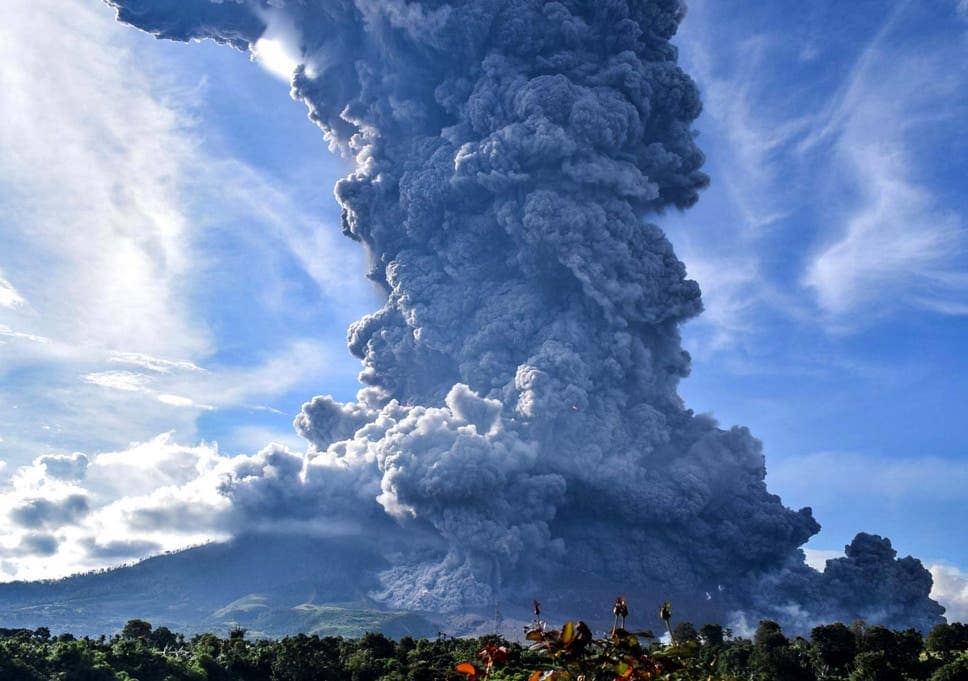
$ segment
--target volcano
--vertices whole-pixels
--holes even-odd
[[[238,625],[255,635],[278,636],[303,632],[357,637],[367,631],[380,631],[390,636],[434,636],[441,628],[422,614],[393,611],[383,608],[368,595],[378,585],[374,575],[387,564],[375,546],[356,538],[336,538],[245,534],[225,543],[214,543],[152,557],[132,565],[44,582],[14,582],[0,585],[0,608],[4,613],[3,626],[30,628],[45,626],[53,631],[94,636],[118,632],[127,620],[137,618],[184,633],[224,632]]]
[[[821,529],[810,508],[790,509],[767,488],[763,445],[744,427],[727,428],[687,408],[677,391],[692,362],[681,341],[680,327],[702,311],[701,293],[655,219],[693,205],[708,182],[693,126],[703,107],[697,86],[679,66],[673,39],[686,10],[679,0],[386,0],[108,0],[120,20],[166,40],[208,40],[256,54],[259,41],[276,30],[297,63],[290,85],[335,150],[355,164],[336,187],[344,233],[368,251],[371,278],[386,295],[382,307],[350,325],[347,344],[362,366],[355,402],[320,394],[304,405],[295,427],[308,443],[305,453],[271,445],[254,456],[221,457],[217,473],[181,485],[124,514],[132,529],[209,521],[237,540],[154,559],[129,568],[45,585],[5,586],[4,598],[27,593],[16,613],[89,611],[102,628],[132,615],[193,629],[236,622],[267,632],[319,627],[318,609],[348,605],[379,619],[402,612],[460,633],[518,613],[536,595],[549,615],[603,621],[618,593],[629,597],[633,620],[669,597],[679,617],[698,622],[775,619],[791,630],[858,617],[901,628],[936,624],[944,610],[929,598],[932,577],[915,558],[901,558],[885,538],[860,533],[823,574],[805,565],[802,546]],[[251,535],[252,528],[352,528],[353,539]]]

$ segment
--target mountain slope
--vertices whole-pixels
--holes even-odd
[[[420,614],[383,611],[367,594],[378,586],[375,575],[386,563],[377,551],[363,540],[282,535],[245,535],[223,544],[212,544],[154,557],[136,564],[107,571],[79,575],[56,581],[0,583],[0,627],[43,627],[85,635],[117,632],[129,618],[140,618],[184,632],[221,631],[239,624],[255,634],[282,635],[299,631],[350,636],[378,630],[391,635],[435,635],[439,628]]]

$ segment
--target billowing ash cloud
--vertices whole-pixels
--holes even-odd
[[[799,547],[820,529],[809,508],[793,512],[766,489],[762,446],[744,427],[725,430],[686,409],[675,391],[690,362],[680,343],[679,325],[701,311],[700,292],[649,215],[692,205],[707,181],[691,127],[701,108],[697,87],[678,67],[671,40],[684,13],[680,0],[237,0],[109,0],[121,20],[166,39],[211,39],[242,49],[252,48],[271,24],[295,27],[289,51],[303,55],[292,88],[335,149],[356,159],[355,170],[336,185],[345,234],[365,246],[371,257],[370,277],[386,289],[386,304],[349,328],[349,348],[363,363],[358,401],[347,405],[322,396],[306,404],[295,425],[311,444],[304,471],[286,453],[265,453],[225,478],[221,488],[243,519],[319,515],[372,532],[394,531],[407,537],[412,550],[401,552],[383,577],[385,600],[397,607],[443,610],[488,605],[501,595],[564,590],[568,598],[619,591],[709,597],[718,610],[768,611],[781,618],[851,617],[860,612],[903,624],[930,624],[941,609],[927,598],[931,579],[916,560],[896,562],[890,546],[861,535],[843,560],[821,575],[805,566]]]

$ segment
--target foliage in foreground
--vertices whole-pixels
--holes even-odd
[[[536,617],[523,646],[494,636],[475,639],[440,638],[433,640],[406,638],[395,641],[374,632],[357,639],[298,635],[275,640],[247,640],[243,630],[232,631],[225,639],[209,633],[188,638],[140,620],[132,620],[114,638],[76,638],[67,633],[52,637],[48,630],[0,629],[0,681],[469,681],[621,681],[661,679],[672,681],[968,681],[968,626],[962,624],[938,625],[925,639],[915,630],[894,631],[878,626],[832,624],[815,628],[810,639],[786,637],[775,622],[761,622],[752,640],[732,636],[719,625],[706,625],[698,629],[686,621],[670,627],[673,644],[662,644],[649,632],[627,632],[622,609],[617,601],[615,625],[611,633],[597,638],[583,622],[569,622],[557,630],[543,624],[536,602]]]

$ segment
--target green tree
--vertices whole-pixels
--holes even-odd
[[[173,649],[179,646],[178,636],[167,627],[161,626],[151,631],[147,638],[153,647],[159,650]]]
[[[88,645],[83,641],[71,641],[69,642],[58,642],[54,644],[47,662],[52,673],[49,678],[53,681],[116,681],[116,676],[110,665],[104,652]]]
[[[952,660],[959,652],[968,650],[968,624],[957,623],[938,624],[931,631],[925,640],[925,648],[945,660]]]
[[[191,639],[191,648],[196,657],[206,655],[214,659],[221,653],[221,641],[215,634],[209,633],[205,633],[196,636]]]
[[[895,632],[895,643],[891,657],[892,663],[905,678],[918,679],[928,676],[927,670],[921,659],[921,655],[924,648],[924,640],[920,632],[912,628],[901,631]]]
[[[880,625],[874,625],[864,629],[858,641],[859,653],[855,659],[853,678],[876,678],[884,681],[903,680],[909,678],[917,678],[921,676],[922,667],[920,656],[923,646],[921,635],[913,629],[897,632]]]
[[[716,647],[724,645],[724,630],[722,626],[717,624],[705,624],[700,628],[699,633],[702,642],[705,646]]]
[[[854,661],[853,670],[849,676],[849,681],[904,681],[897,669],[891,664],[888,655],[883,651],[870,651],[859,652]]]
[[[857,646],[855,635],[848,627],[841,623],[815,627],[811,633],[811,658],[817,677],[822,680],[841,677],[845,675],[856,654]]]
[[[366,632],[358,644],[359,649],[367,651],[375,658],[382,659],[395,658],[396,648],[396,644],[382,633],[376,632]]]
[[[760,622],[754,637],[753,655],[750,661],[754,678],[763,681],[811,681],[815,678],[804,650],[791,648],[778,623],[770,620],[765,620]]]
[[[723,677],[746,679],[750,678],[753,652],[753,645],[751,641],[744,639],[734,639],[729,641],[719,655],[717,670]]]
[[[309,636],[301,634],[293,637],[286,637],[277,642],[275,648],[275,656],[271,666],[272,681],[314,681],[321,679],[336,681],[343,681],[350,678],[344,673],[340,660],[340,647],[343,642],[341,638]]]
[[[699,642],[699,633],[691,622],[685,621],[679,623],[673,628],[672,639],[678,645],[686,645]]]
[[[955,659],[949,662],[938,669],[931,675],[930,681],[968,681],[968,653],[963,652]]]
[[[124,626],[121,632],[121,637],[127,639],[147,639],[152,630],[152,625],[145,620],[137,619],[130,619]]]

